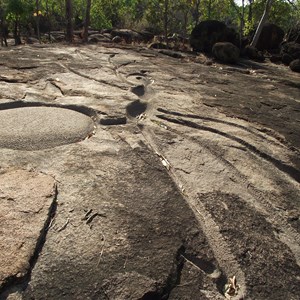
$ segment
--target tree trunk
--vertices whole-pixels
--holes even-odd
[[[51,22],[50,18],[49,5],[48,0],[46,0],[46,13],[48,24],[48,39],[50,43],[51,41]]]
[[[245,5],[244,0],[242,0],[242,13],[240,21],[240,48],[242,48],[243,32],[244,32],[245,20]]]
[[[1,7],[0,8],[0,35],[1,45],[3,48],[4,44],[5,43],[7,47],[7,44],[5,35],[4,20],[4,13]]]
[[[36,21],[37,35],[39,42],[40,43],[41,43],[40,32],[40,24],[39,26],[40,20],[40,13],[39,0],[36,0]]]
[[[168,30],[169,14],[169,0],[165,0],[164,3],[164,31],[165,41],[168,46]]]
[[[14,33],[15,44],[16,46],[21,44],[20,29],[19,30],[20,25],[19,16],[16,16],[16,19],[14,25],[14,31],[13,35]]]
[[[72,0],[66,0],[66,41],[70,43],[74,42],[73,41],[73,9]]]
[[[256,47],[258,41],[263,27],[266,22],[268,18],[269,13],[272,5],[273,0],[267,0],[264,12],[262,16],[256,31],[252,41],[250,45],[250,46],[255,47]]]
[[[199,13],[200,5],[201,0],[197,0],[195,4],[195,11],[194,18],[195,26],[198,25],[200,17],[200,11]]]
[[[86,14],[84,26],[83,39],[84,43],[87,43],[88,41],[88,29],[90,25],[90,16],[91,4],[91,0],[87,0],[86,9]]]
[[[252,18],[253,14],[252,12],[253,0],[249,0],[249,5],[248,18],[248,22],[252,23],[250,22],[252,22]]]
[[[208,7],[208,20],[212,19],[211,18],[211,14],[212,4],[212,0],[209,0]]]

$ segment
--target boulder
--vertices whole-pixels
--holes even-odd
[[[237,62],[239,59],[240,52],[238,47],[229,42],[219,42],[213,45],[212,52],[215,58],[225,63],[233,63],[231,64],[237,63]]]
[[[185,56],[181,53],[176,51],[164,49],[160,50],[159,49],[159,53],[175,58],[184,58]]]
[[[286,42],[281,44],[281,55],[283,56],[285,54],[289,55],[292,59],[292,60],[296,59],[300,59],[300,43],[292,42]]]
[[[106,42],[111,42],[111,39],[101,34],[93,34],[89,36],[88,41],[90,43]]]
[[[282,58],[281,56],[277,54],[278,55],[273,55],[270,57],[270,61],[274,63],[276,63],[281,62]]]
[[[289,65],[293,60],[292,56],[288,54],[286,54],[286,53],[282,55],[282,61],[285,65]]]
[[[293,60],[290,64],[289,66],[291,70],[295,72],[299,72],[300,74],[300,59],[295,59],[297,60]]]
[[[270,23],[266,23],[263,28],[258,41],[256,47],[259,50],[272,50],[279,49],[280,45],[283,40],[284,36],[284,32],[280,27],[275,24]]]
[[[27,39],[26,37],[26,43],[29,44],[35,44],[39,43],[39,40],[36,38],[32,37],[28,37]]]
[[[154,35],[154,34],[148,31],[144,30],[138,33],[141,35],[141,36],[143,40],[143,42],[147,43],[151,41],[152,39],[153,41]]]
[[[246,46],[243,52],[244,55],[248,57],[248,58],[256,61],[263,62],[265,59],[261,51],[258,51],[258,49],[254,47],[247,45],[249,46]]]
[[[154,43],[150,43],[148,46],[148,48],[153,49],[169,49],[169,48],[165,43],[159,42],[152,42]]]
[[[115,29],[111,31],[112,38],[118,36],[122,38],[126,43],[139,42],[143,41],[143,36],[137,32],[132,30],[126,29]]]
[[[121,43],[122,42],[122,38],[119,36],[115,36],[112,40],[112,42],[117,43]]]
[[[238,44],[238,36],[234,29],[227,27],[225,23],[219,21],[213,20],[208,20],[199,23],[192,31],[190,39],[190,44],[194,51],[210,53],[214,44],[218,42],[230,42],[234,44]]]

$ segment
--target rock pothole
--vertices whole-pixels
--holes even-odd
[[[147,103],[143,102],[139,100],[136,100],[126,106],[126,111],[128,115],[132,117],[136,117],[140,115],[146,111],[147,107]]]
[[[1,137],[0,144],[0,148],[7,148],[19,150],[38,150],[56,147],[57,146],[78,142],[92,135],[95,129],[95,123],[91,117],[78,111],[62,107],[42,106],[26,106],[0,110],[0,133]]]

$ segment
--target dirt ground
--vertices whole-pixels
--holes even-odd
[[[154,50],[139,46],[93,45],[40,45],[0,48],[0,299],[109,299],[114,300],[137,299],[145,300],[160,299],[183,300],[214,299],[298,300],[300,293],[300,75],[281,65],[243,60],[237,65],[222,65],[201,55]]]

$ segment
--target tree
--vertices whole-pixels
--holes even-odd
[[[13,22],[13,33],[15,41],[15,45],[20,45],[21,43],[21,34],[20,36],[21,28],[21,20],[27,18],[31,11],[29,4],[23,0],[10,0],[8,1],[7,10],[8,16]]]
[[[66,41],[72,43],[73,41],[73,5],[72,0],[66,0]]]
[[[268,18],[269,13],[272,5],[273,0],[267,0],[266,2],[265,9],[258,26],[252,41],[249,46],[256,47],[257,43],[259,39],[259,37],[261,33],[262,29]]]
[[[86,10],[86,14],[84,26],[83,40],[86,44],[88,41],[88,29],[90,25],[90,18],[91,4],[91,0],[87,0]]]
[[[5,21],[5,15],[6,13],[4,3],[0,0],[0,34],[1,46],[3,47],[5,43],[5,46],[9,46],[7,44],[7,36],[8,30],[7,25]]]
[[[164,4],[163,17],[164,23],[163,21],[164,32],[165,40],[168,46],[168,33],[169,17],[169,0],[164,0]]]
[[[40,16],[41,12],[40,11],[40,1],[38,0],[36,0],[36,11],[34,15],[36,17],[36,21],[37,35],[39,41],[41,44],[40,31],[40,24],[39,26],[40,20]]]
[[[193,0],[192,3],[193,7],[192,10],[193,20],[196,26],[199,22],[200,16],[200,6],[201,0]]]

